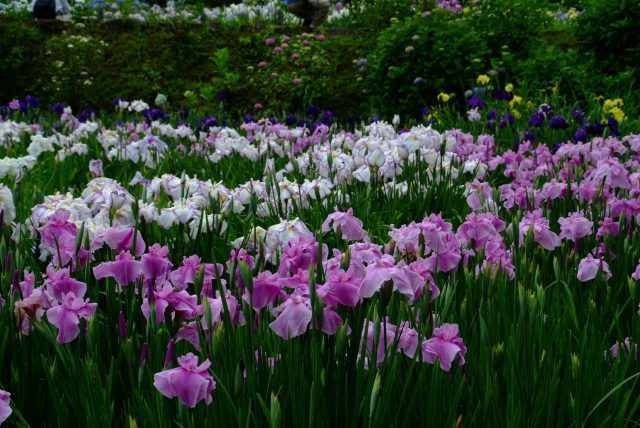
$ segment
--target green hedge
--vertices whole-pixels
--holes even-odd
[[[219,50],[226,49],[229,53],[229,67],[241,78],[231,87],[213,85],[215,100],[209,101],[212,112],[217,112],[219,94],[226,92],[226,107],[229,112],[251,112],[255,103],[271,100],[274,107],[277,101],[289,111],[301,111],[309,102],[331,109],[344,116],[361,111],[367,100],[356,83],[357,77],[356,60],[362,56],[363,41],[342,35],[330,36],[315,51],[330,66],[310,68],[306,63],[307,72],[315,74],[306,78],[302,96],[285,100],[267,76],[258,77],[257,64],[272,55],[273,46],[264,45],[267,38],[276,38],[281,41],[282,29],[230,26],[178,23],[140,23],[133,21],[92,22],[69,24],[58,22],[15,21],[6,20],[0,23],[0,75],[10,77],[0,79],[0,102],[34,93],[46,103],[63,102],[78,108],[110,108],[115,98],[153,100],[157,93],[164,93],[172,104],[180,106],[190,104],[184,96],[185,91],[199,92],[202,87],[210,87],[228,70],[220,70],[213,60]],[[295,74],[295,63],[284,59],[275,64],[273,72]],[[199,98],[200,108],[206,108],[205,99]],[[312,38],[312,45],[321,44]],[[293,34],[294,29],[283,29]],[[291,55],[291,49],[283,55]]]
[[[205,114],[237,116],[243,113],[280,116],[304,111],[310,103],[332,111],[339,117],[402,114],[405,118],[419,116],[421,107],[434,105],[439,92],[459,94],[452,103],[464,104],[463,92],[473,86],[477,74],[496,72],[500,83],[511,82],[542,100],[553,87],[577,104],[600,95],[610,98],[624,98],[626,105],[640,105],[640,96],[637,89],[640,64],[638,17],[640,7],[634,2],[586,1],[587,10],[576,23],[558,24],[547,16],[548,4],[527,0],[486,0],[458,15],[435,9],[424,15],[424,8],[434,8],[431,1],[380,0],[360,14],[354,14],[350,28],[328,30],[326,41],[302,36],[297,28],[275,26],[199,24],[181,22],[91,21],[71,23],[0,19],[0,103],[34,93],[47,105],[60,101],[77,108],[111,109],[115,98],[154,100],[158,92],[167,95],[171,108],[193,107]],[[285,46],[281,53],[273,52],[276,46]],[[264,42],[273,37],[275,44]],[[223,93],[225,102],[218,101]]]

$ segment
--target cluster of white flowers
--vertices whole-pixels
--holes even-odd
[[[111,224],[132,225],[136,222],[136,211],[140,220],[168,229],[179,224],[187,226],[186,233],[194,240],[198,234],[214,231],[224,232],[226,225],[225,219],[252,209],[257,216],[290,216],[296,209],[309,207],[313,203],[325,204],[328,197],[349,202],[343,186],[355,182],[368,183],[375,179],[388,192],[407,193],[408,184],[396,181],[405,167],[420,162],[426,173],[435,178],[444,175],[451,179],[462,173],[471,173],[473,177],[482,177],[488,166],[477,158],[467,159],[470,149],[461,157],[458,132],[452,130],[442,134],[429,127],[417,126],[404,133],[398,133],[394,125],[379,121],[353,133],[332,131],[327,126],[319,126],[312,132],[306,128],[291,128],[265,120],[242,125],[240,130],[216,126],[196,131],[187,125],[174,126],[156,121],[120,124],[114,128],[106,128],[98,122],[79,123],[67,108],[62,118],[64,130],[45,137],[40,129],[12,122],[2,123],[7,135],[21,137],[21,133],[30,133],[31,143],[24,158],[5,158],[0,165],[27,161],[30,169],[42,154],[58,149],[52,161],[60,161],[70,156],[88,156],[89,169],[94,177],[79,196],[58,193],[45,197],[44,201],[33,208],[26,229],[32,234],[49,220],[59,208],[70,212],[70,221],[83,226],[90,239]],[[101,157],[107,161],[130,162],[152,170],[160,166],[166,157],[175,155],[199,157],[214,164],[226,157],[237,157],[263,162],[266,166],[261,177],[229,189],[224,183],[189,176],[168,174],[147,178],[139,171],[126,186],[102,175],[102,162],[95,159]],[[100,144],[102,153],[91,153],[86,141],[95,138]],[[122,102],[121,108],[134,110],[141,101]],[[134,198],[128,189],[141,185],[140,200]],[[276,169],[276,159],[286,159],[283,168]],[[303,174],[304,179],[294,179],[296,173]],[[24,227],[16,227],[17,232],[23,231]]]
[[[255,2],[243,2],[212,8],[204,8],[201,15],[187,7],[178,6],[170,0],[164,8],[158,5],[140,7],[133,11],[127,11],[121,10],[121,2],[110,2],[99,3],[71,0],[70,3],[73,13],[95,19],[109,20],[130,19],[141,22],[154,21],[185,21],[199,24],[204,19],[226,23],[241,22],[275,22],[279,24],[293,24],[299,21],[298,17],[286,12],[283,1],[273,0],[268,0],[261,4],[255,4]],[[23,14],[31,11],[32,0],[14,0],[7,3],[0,2],[0,15],[17,14]],[[327,22],[331,23],[349,17],[354,11],[351,5],[345,5],[338,3],[332,6],[327,17]],[[359,5],[360,10],[365,6]]]

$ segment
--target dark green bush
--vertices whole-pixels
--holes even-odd
[[[530,57],[531,51],[545,42],[544,31],[550,22],[550,18],[547,13],[548,1],[517,0],[484,0],[477,3],[477,7],[469,18],[473,23],[476,32],[483,34],[493,57],[500,57],[505,50],[509,51],[515,61]]]
[[[454,92],[460,96],[468,86],[468,82],[486,70],[486,62],[488,51],[486,43],[482,36],[474,31],[468,20],[464,19],[464,15],[453,15],[446,11],[435,11],[429,16],[418,15],[397,23],[382,32],[378,38],[376,48],[369,57],[370,67],[368,75],[374,98],[382,114],[400,113],[406,116],[415,116],[419,114],[421,106],[434,103],[439,92]]]
[[[158,93],[165,94],[172,105],[197,108],[209,114],[218,114],[220,110],[220,94],[225,93],[225,112],[234,116],[254,110],[254,104],[261,103],[273,114],[303,111],[310,102],[343,116],[357,114],[368,102],[367,94],[363,93],[354,61],[362,57],[367,46],[366,39],[347,35],[328,36],[327,40],[321,43],[311,38],[309,47],[293,45],[278,56],[272,53],[273,46],[264,45],[267,38],[283,39],[281,30],[275,35],[273,30],[235,26],[219,28],[207,25],[183,23],[139,23],[132,21],[96,22],[78,26],[55,22],[48,24],[31,21],[8,21],[0,25],[0,77],[0,100],[0,104],[30,94],[36,95],[46,104],[61,102],[71,105],[75,110],[89,108],[112,109],[115,98],[154,100]],[[206,95],[193,100],[184,98],[185,91]],[[258,69],[257,65],[262,59],[270,63],[266,69]],[[305,82],[298,86],[290,84],[296,76]],[[220,55],[223,51],[228,55],[222,66]],[[294,53],[301,55],[297,61],[289,57]],[[277,79],[270,75],[274,72],[278,74]]]
[[[610,74],[615,74],[629,67],[640,68],[640,2],[636,0],[589,0],[584,2],[584,12],[579,18],[579,23],[576,27],[576,35],[578,40],[585,49],[591,51],[595,55],[596,65],[601,71]]]

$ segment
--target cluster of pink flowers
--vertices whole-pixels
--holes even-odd
[[[432,302],[440,293],[432,275],[440,262],[451,269],[461,258],[461,242],[451,230],[451,225],[438,216],[432,216],[414,227],[424,236],[425,248],[420,248],[420,237],[410,245],[417,251],[400,253],[393,240],[385,247],[371,243],[362,225],[351,209],[343,212],[336,209],[322,225],[322,230],[350,242],[347,253],[334,248],[330,257],[327,245],[320,246],[302,223],[290,222],[282,228],[277,224],[266,236],[265,244],[253,246],[252,251],[279,251],[280,260],[267,257],[249,285],[241,267],[255,268],[255,258],[245,249],[234,250],[226,265],[202,263],[199,256],[185,257],[176,269],[169,259],[169,248],[155,244],[147,249],[142,236],[132,228],[115,226],[98,233],[91,241],[89,250],[80,260],[77,250],[64,244],[59,255],[52,255],[42,286],[35,288],[35,275],[26,272],[24,281],[17,284],[23,297],[15,303],[23,334],[30,334],[33,320],[41,320],[45,314],[48,321],[58,328],[58,343],[68,343],[80,334],[80,320],[89,320],[98,306],[84,298],[88,286],[71,276],[75,268],[94,259],[94,253],[105,244],[116,253],[115,259],[97,264],[92,268],[96,279],[114,278],[116,290],[135,285],[143,294],[142,312],[149,321],[179,323],[180,327],[170,346],[172,352],[174,341],[187,340],[199,351],[198,322],[206,335],[211,334],[204,313],[209,311],[211,324],[220,326],[227,315],[233,326],[245,326],[245,315],[241,308],[241,299],[255,311],[257,323],[260,312],[270,312],[273,318],[268,327],[285,341],[304,334],[312,327],[334,336],[345,322],[344,312],[386,289],[404,296],[410,307],[427,294]],[[368,320],[365,325],[366,347],[365,361],[367,368],[376,345],[375,365],[380,366],[388,352],[395,350],[415,359],[419,344],[423,361],[449,371],[457,355],[459,365],[463,365],[466,349],[454,323],[434,328],[432,338],[416,330],[408,320],[396,326],[386,319],[382,323],[383,337],[375,338],[376,323]],[[164,396],[178,398],[189,408],[203,400],[209,405],[215,384],[209,372],[210,360],[198,365],[197,356],[189,354],[178,359],[179,366],[156,374],[154,384]],[[478,248],[487,248],[504,225],[496,216],[472,214],[461,228],[461,240]],[[78,231],[67,222],[67,213],[59,212],[40,231],[42,237],[50,236],[53,241],[75,241]],[[312,270],[321,265],[325,282],[314,285],[321,307],[321,319],[314,320],[310,285]],[[200,271],[203,284],[199,294],[191,294]],[[126,337],[126,326],[121,318],[121,334]],[[226,279],[236,277],[236,284],[228,284]],[[270,259],[275,269],[269,272]],[[69,267],[59,267],[62,261]]]

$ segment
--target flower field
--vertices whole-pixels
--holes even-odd
[[[510,426],[635,426],[640,420],[640,367],[637,360],[640,320],[640,124],[634,94],[564,93],[557,82],[552,88],[533,87],[482,64],[486,71],[442,89],[418,107],[419,115],[385,114],[385,106],[345,118],[312,104],[278,115],[277,94],[240,115],[226,110],[226,89],[217,110],[207,110],[206,95],[246,78],[230,69],[228,51],[213,57],[221,71],[206,91],[184,95],[193,104],[181,105],[160,92],[155,99],[118,99],[106,109],[77,108],[63,98],[49,105],[33,95],[8,95],[0,109],[0,423],[9,426],[120,427],[291,426]],[[197,9],[124,2],[105,4],[75,4],[74,16],[92,20],[199,20],[269,22],[285,12],[275,3],[229,5]],[[312,92],[280,52],[301,63],[323,54],[334,36],[304,33],[300,35],[270,35],[261,39],[253,79],[268,80],[283,91],[293,83],[307,96]],[[439,1],[406,20],[473,13],[477,2]],[[334,3],[328,24],[347,21],[373,5]],[[429,76],[410,76],[406,99],[433,91]],[[578,19],[583,9],[563,6],[549,14],[556,23]],[[17,2],[0,10],[12,20],[28,20],[28,5]],[[362,76],[386,60],[380,56],[355,62]],[[414,34],[401,56],[420,49],[420,37]],[[290,16],[277,24],[296,25]]]

